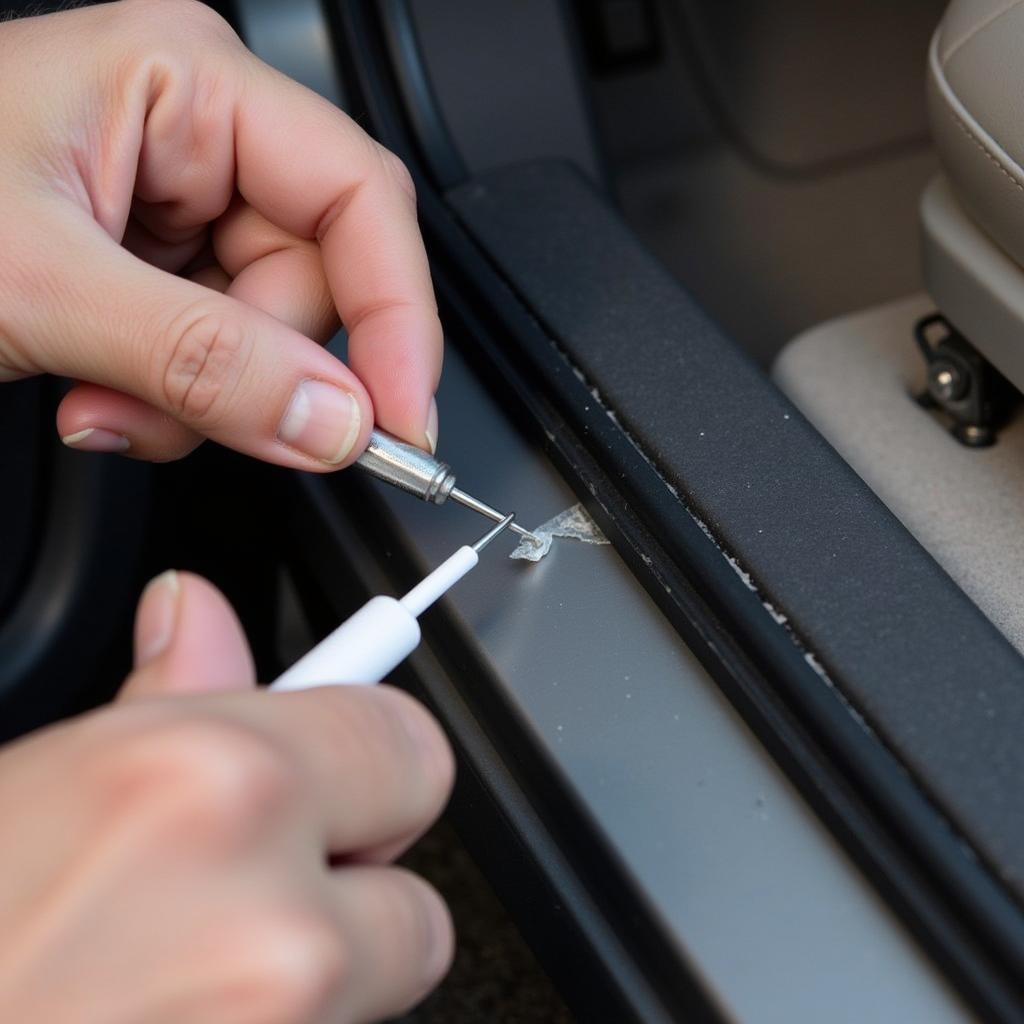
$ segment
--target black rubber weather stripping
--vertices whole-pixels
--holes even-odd
[[[1014,708],[1024,697],[1024,663],[840,458],[653,260],[579,175],[562,166],[524,166],[469,183],[449,197],[473,243],[429,187],[401,112],[369,4],[340,7],[348,37],[361,45],[350,55],[374,133],[408,161],[420,185],[421,214],[446,315],[461,318],[477,339],[475,354],[528,426],[543,432],[552,458],[594,512],[617,548],[723,689],[851,853],[972,1002],[989,1016],[1021,1020],[1018,980],[1024,959],[1024,918],[992,873],[1016,888],[1011,862],[1024,848],[1011,840],[1024,811],[1001,784],[1021,774],[1013,727],[1024,719]],[[963,740],[981,723],[969,699],[978,677],[1009,715],[975,747]]]

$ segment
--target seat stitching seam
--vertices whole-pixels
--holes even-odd
[[[1024,192],[1024,187],[1003,164],[968,127],[963,121],[948,105],[946,108],[950,116],[961,130],[982,152],[1013,185],[1017,189]]]

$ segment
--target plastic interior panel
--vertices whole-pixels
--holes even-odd
[[[0,475],[8,498],[0,504],[0,535],[4,539],[0,550],[0,622],[17,595],[36,542],[41,498],[41,464],[44,448],[40,428],[42,421],[39,381],[34,380],[6,383],[3,387],[3,400],[0,406],[0,434],[5,440],[0,447]]]
[[[598,183],[605,178],[594,134],[586,95],[581,86],[580,69],[563,0],[446,0],[441,5],[431,0],[408,0],[393,6],[391,18],[410,17],[426,75],[454,146],[471,174],[521,160],[558,157],[572,161]]]
[[[143,463],[74,451],[49,440],[53,454],[47,466],[47,507],[39,519],[39,544],[8,617],[0,625],[0,700],[3,706],[0,742],[49,723],[110,694],[110,688],[129,668],[131,610],[138,596],[140,562],[149,508],[151,468]]]
[[[666,30],[684,33],[710,105],[746,156],[780,175],[812,174],[837,170],[846,162],[889,156],[928,145],[923,83],[928,42],[948,0],[832,0],[827,5],[810,0],[776,0],[768,5],[756,0],[668,0],[663,15]]]

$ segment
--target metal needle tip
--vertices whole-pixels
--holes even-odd
[[[453,488],[448,496],[453,500],[496,522],[504,521],[504,514],[480,501],[458,488]],[[539,539],[533,534],[512,521],[508,526],[512,531],[536,544],[540,543]]]
[[[522,537],[527,539],[532,543],[536,545],[541,545],[541,540],[536,535],[515,523],[516,522],[510,523],[510,529]]]
[[[511,526],[514,518],[514,512],[506,516],[500,523],[471,546],[478,553],[507,528]]]

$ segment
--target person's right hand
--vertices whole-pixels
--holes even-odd
[[[452,954],[452,930],[443,902],[424,882],[388,863],[430,824],[447,798],[453,773],[452,755],[438,726],[417,702],[388,687],[339,687],[276,695],[253,691],[251,658],[237,622],[222,596],[198,577],[168,574],[147,588],[137,620],[137,666],[116,706],[45,730],[0,751],[0,1004],[3,1020],[55,1024],[295,1024],[371,1021],[400,1012],[423,996],[443,974]]]
[[[271,463],[324,473],[349,464],[364,450],[374,424],[420,447],[435,449],[438,429],[435,393],[442,367],[442,335],[424,246],[417,225],[414,185],[404,165],[332,104],[256,59],[219,15],[195,0],[124,0],[0,24],[0,382],[47,372],[77,380],[57,412],[58,433],[73,448],[161,461],[183,457],[205,437]],[[336,332],[340,318],[348,331],[348,367],[319,345]]]

